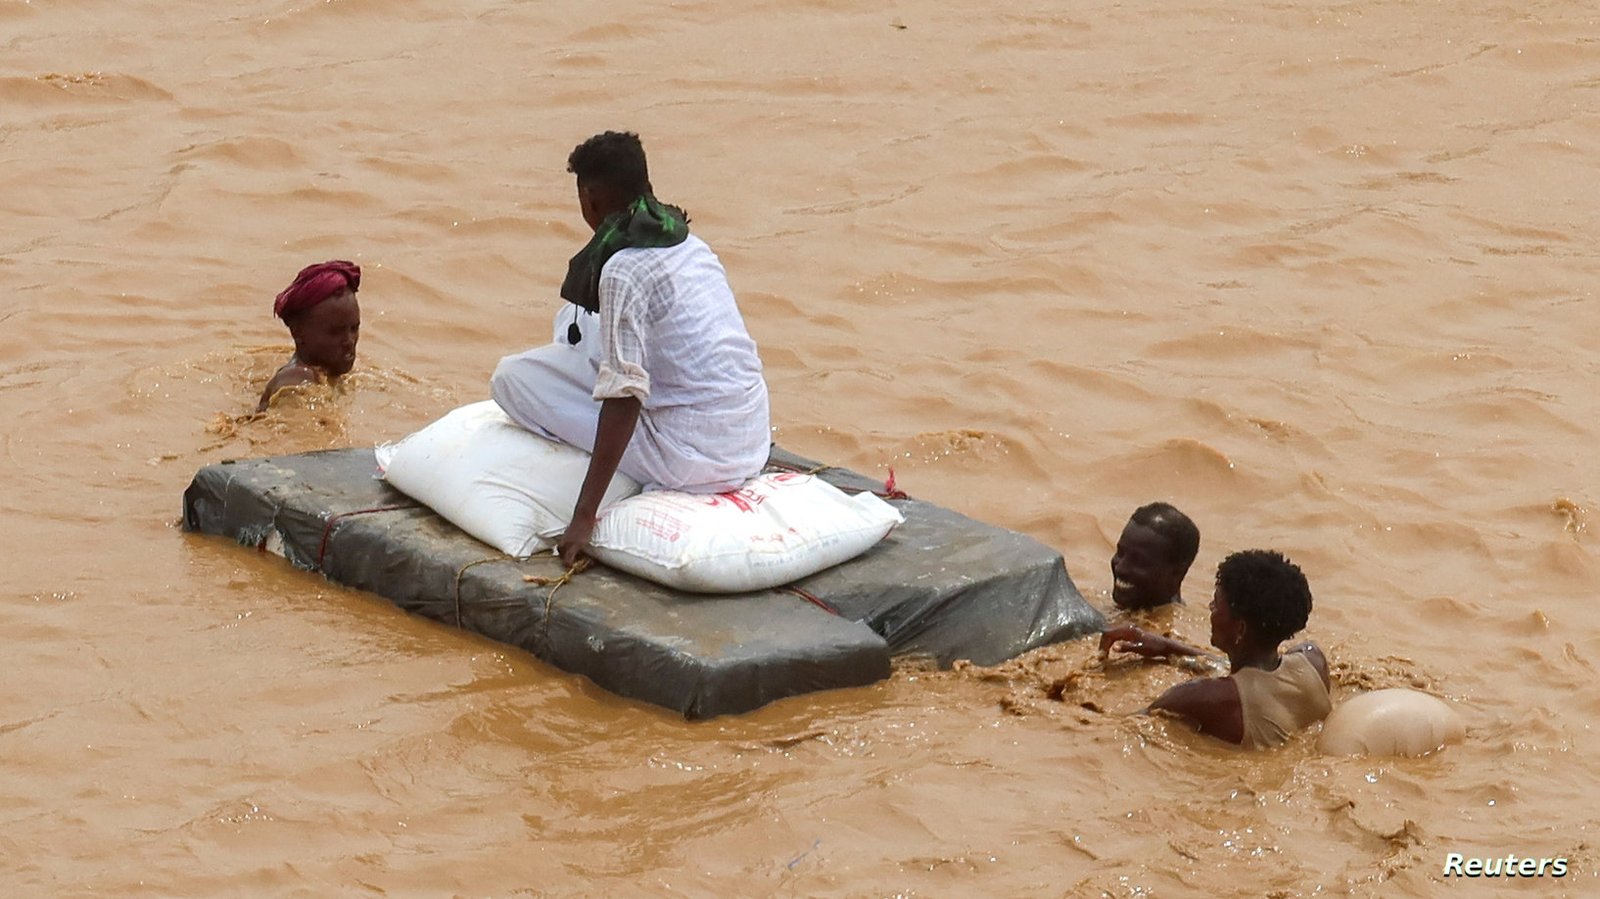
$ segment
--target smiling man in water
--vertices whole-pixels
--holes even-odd
[[[1169,604],[1182,602],[1181,587],[1186,575],[1198,552],[1200,534],[1194,522],[1172,505],[1157,501],[1141,507],[1133,513],[1122,532],[1111,560],[1113,579],[1112,599],[1117,608],[1124,611],[1147,610]]]

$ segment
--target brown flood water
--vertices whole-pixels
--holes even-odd
[[[1021,3],[676,2],[0,0],[0,546],[0,878],[6,896],[1415,896],[1491,894],[1514,884],[1441,878],[1445,855],[1568,857],[1569,876],[1518,885],[1531,896],[1600,892],[1596,583],[1600,420],[1600,13],[1584,3]],[[542,340],[566,259],[585,237],[564,159],[582,137],[611,126],[643,132],[662,198],[685,205],[727,266],[767,365],[779,440],[794,450],[873,473],[893,467],[908,491],[1060,546],[1085,594],[1105,605],[1111,542],[1135,505],[1168,498],[1199,520],[1204,544],[1172,627],[1200,641],[1214,564],[1234,548],[1275,546],[1305,566],[1318,601],[1308,633],[1335,659],[1340,690],[1418,683],[1456,701],[1471,727],[1466,744],[1421,760],[1324,758],[1308,736],[1279,751],[1244,755],[1128,712],[1183,675],[1169,668],[1096,664],[1086,644],[1052,648],[992,671],[903,668],[884,685],[785,701],[746,716],[693,724],[218,540],[178,531],[179,495],[197,467],[221,459],[388,440],[484,395],[496,358]],[[269,302],[303,263],[349,257],[365,266],[363,359],[343,390],[240,421],[287,341]]]

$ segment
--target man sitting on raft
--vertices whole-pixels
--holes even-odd
[[[1331,709],[1327,662],[1321,650],[1307,641],[1279,655],[1279,645],[1307,625],[1313,598],[1302,570],[1278,553],[1262,549],[1233,553],[1217,567],[1215,595],[1210,605],[1211,644],[1227,653],[1231,673],[1226,677],[1198,679],[1174,686],[1155,700],[1145,711],[1162,711],[1187,719],[1205,734],[1252,749],[1283,744],[1294,732],[1326,717]],[[1109,629],[1101,636],[1100,652],[1124,651],[1147,657],[1204,656],[1204,650],[1127,625]]]
[[[560,296],[598,317],[597,366],[577,372],[560,360],[576,348],[559,342],[502,359],[491,380],[491,395],[514,423],[593,453],[570,523],[557,548],[563,561],[572,565],[587,546],[603,494],[617,470],[650,488],[709,494],[734,489],[760,472],[770,454],[769,400],[755,343],[747,331],[720,261],[705,243],[689,233],[686,213],[655,199],[643,149],[636,133],[604,132],[581,143],[568,157],[568,171],[575,175],[579,208],[595,236],[571,261]],[[578,343],[582,332],[575,322],[568,343]]]
[[[1148,610],[1169,604],[1182,604],[1181,586],[1198,552],[1200,537],[1198,529],[1191,519],[1175,507],[1162,501],[1140,506],[1132,515],[1120,535],[1110,564],[1113,580],[1112,599],[1117,608],[1124,611]]]
[[[356,296],[361,274],[359,266],[349,261],[335,260],[309,266],[301,270],[290,286],[277,295],[272,312],[289,328],[294,344],[294,354],[271,378],[262,392],[256,411],[265,411],[276,393],[285,387],[309,383],[322,383],[348,373],[355,363],[360,324],[360,311]]]

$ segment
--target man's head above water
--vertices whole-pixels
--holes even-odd
[[[608,131],[589,138],[575,148],[568,157],[568,171],[575,176],[581,212],[592,229],[598,229],[601,222],[608,216],[626,209],[639,196],[652,194],[646,157],[638,135],[631,132]]]
[[[1133,513],[1121,534],[1111,561],[1113,580],[1112,599],[1117,607],[1126,610],[1148,609],[1172,602],[1180,602],[1182,583],[1198,552],[1200,534],[1194,522],[1172,505],[1162,502],[1144,505]]]

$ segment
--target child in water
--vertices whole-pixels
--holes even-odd
[[[275,297],[273,312],[288,327],[294,343],[294,353],[269,381],[262,392],[256,411],[265,411],[278,391],[289,386],[310,383],[322,383],[348,373],[355,363],[360,323],[360,312],[356,294],[360,281],[360,267],[350,261],[333,260],[309,266],[301,270],[291,285]]]

